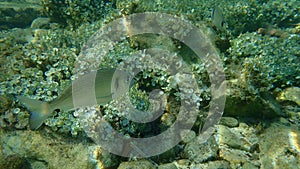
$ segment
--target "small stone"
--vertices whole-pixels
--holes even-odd
[[[140,160],[138,161],[123,162],[119,165],[118,169],[153,169],[155,168],[153,164],[149,161],[145,160]]]
[[[242,143],[240,138],[241,138],[240,134],[234,132],[234,131],[227,127],[222,125],[218,125],[217,134],[215,136],[217,141],[218,141],[220,145],[227,145],[233,148],[237,148],[238,149],[242,147]]]
[[[185,130],[180,133],[182,140],[183,143],[187,143],[191,141],[196,137],[196,133],[194,131],[190,130]]]
[[[166,163],[168,164],[163,164],[158,166],[158,169],[177,169],[176,165],[173,163]]]
[[[240,133],[244,133],[246,130],[242,128],[230,128],[222,125],[218,125],[217,130],[215,137],[217,141],[220,145],[224,145],[228,146],[232,148],[239,149],[247,151],[250,151],[252,144],[254,144],[252,140],[250,142],[247,137],[244,136]]]
[[[190,161],[186,159],[181,159],[177,161],[177,164],[182,166],[185,165],[185,166],[189,165]]]
[[[223,159],[227,161],[230,161],[231,164],[238,164],[243,163],[250,160],[249,158],[250,154],[244,151],[236,149],[232,149],[224,147],[221,147],[220,150],[220,157]]]
[[[238,120],[232,117],[222,117],[220,120],[219,124],[224,125],[230,127],[237,127],[239,124]]]
[[[253,165],[255,164],[249,163],[251,162],[248,162],[244,163],[244,164],[242,168],[245,169],[257,169],[260,167]]]
[[[228,162],[226,161],[213,161],[209,162],[207,168],[205,169],[229,169],[231,168]]]
[[[203,169],[207,168],[208,164],[207,166],[207,163],[201,164],[196,164],[194,163],[190,165],[189,168],[192,169]]]
[[[187,144],[184,150],[185,155],[186,153],[187,158],[194,162],[199,163],[206,161],[207,161],[216,157],[217,157],[218,146],[214,137],[210,137],[205,143],[201,144],[196,137],[195,139]]]
[[[44,169],[48,168],[46,163],[41,161],[35,161],[31,163],[31,165],[32,169]]]

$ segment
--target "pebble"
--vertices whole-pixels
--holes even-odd
[[[214,137],[211,137],[204,143],[203,144],[198,141],[197,136],[195,139],[187,144],[184,150],[184,154],[187,155],[187,159],[188,158],[192,161],[198,163],[204,162],[217,157],[218,146]]]
[[[173,163],[166,163],[168,164],[163,164],[158,166],[158,169],[177,169],[177,166]]]
[[[220,120],[219,124],[227,126],[232,128],[233,127],[237,127],[239,124],[238,120],[232,117],[222,117]]]
[[[154,169],[155,167],[150,161],[144,160],[141,160],[137,161],[123,162],[119,165],[118,169]]]

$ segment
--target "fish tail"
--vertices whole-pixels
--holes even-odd
[[[46,119],[48,118],[51,113],[51,111],[49,103],[33,99],[28,98],[24,96],[17,96],[17,98],[30,112],[30,129],[35,130],[39,128],[45,120]]]

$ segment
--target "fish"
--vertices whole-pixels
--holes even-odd
[[[224,16],[223,16],[221,8],[217,6],[216,5],[213,9],[211,17],[212,22],[214,25],[218,30],[224,30],[225,28]]]
[[[86,99],[91,97],[90,96],[88,91],[93,91],[88,87],[95,86],[95,93],[96,104],[104,105],[115,99],[125,93],[129,91],[132,86],[134,82],[130,74],[124,71],[111,68],[107,68],[105,69],[100,69],[96,71],[92,71],[74,80],[58,97],[53,100],[49,102],[45,102],[38,100],[32,99],[22,95],[16,96],[17,100],[26,108],[30,111],[29,126],[31,130],[37,130],[43,123],[47,118],[51,116],[55,109],[56,110],[71,111],[77,108],[87,106],[92,106],[94,102]],[[95,81],[94,86],[90,83]],[[76,100],[74,100],[74,95],[76,95]],[[78,102],[75,107],[74,102]],[[91,78],[93,78],[96,80],[91,81]]]

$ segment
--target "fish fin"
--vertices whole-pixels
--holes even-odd
[[[41,126],[45,119],[47,119],[51,113],[49,104],[47,102],[43,102],[38,100],[28,98],[24,96],[17,96],[17,98],[30,112],[30,129],[35,130],[39,128]]]

